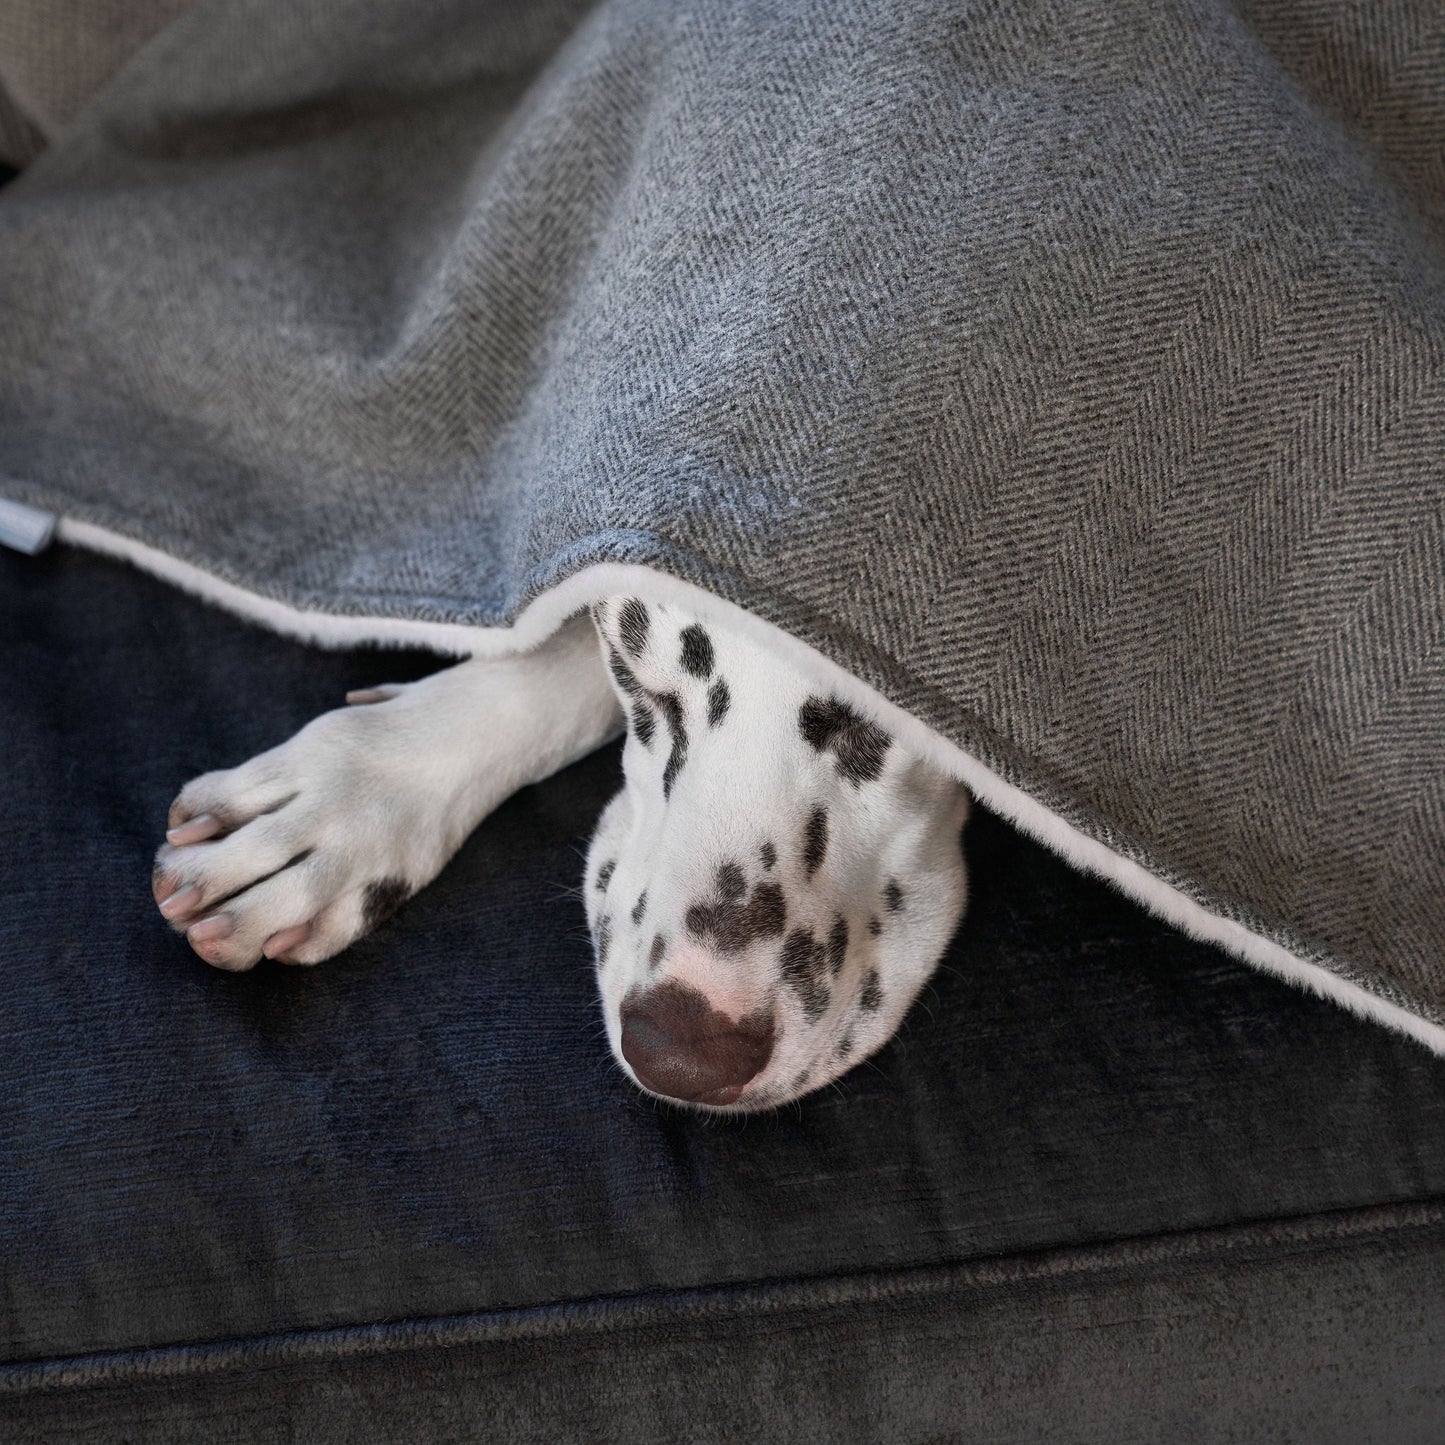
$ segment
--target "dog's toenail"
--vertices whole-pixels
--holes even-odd
[[[182,846],[206,840],[216,834],[220,828],[220,822],[209,813],[204,813],[184,823],[168,829],[166,835],[167,841],[173,846]]]
[[[222,914],[209,917],[192,926],[187,933],[188,940],[194,944],[217,941],[230,936],[234,931],[234,922],[229,916]]]
[[[196,885],[189,885],[180,891],[173,894],[160,903],[160,910],[165,918],[174,918],[185,912],[199,902],[200,894]]]
[[[311,933],[311,924],[307,922],[281,931],[271,936],[265,941],[262,951],[264,956],[273,960],[282,959],[284,955],[305,942]]]
[[[387,701],[398,695],[398,689],[388,686],[349,690],[345,696],[346,704],[354,706],[365,706]]]

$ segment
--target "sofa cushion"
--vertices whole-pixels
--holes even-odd
[[[982,811],[968,827],[973,903],[942,969],[892,1044],[833,1088],[768,1117],[700,1119],[640,1096],[608,1059],[576,886],[588,831],[619,776],[613,749],[519,795],[482,826],[440,878],[375,935],[320,968],[215,973],[161,925],[148,893],[149,863],[171,795],[188,776],[272,745],[352,687],[437,666],[424,654],[322,653],[263,633],[118,565],[59,548],[37,559],[0,557],[0,736],[4,736],[0,1050],[0,1356],[17,1391],[81,1357],[339,1330],[650,1298],[686,1311],[721,1291],[783,1283],[820,1291],[1071,1250],[1387,1209],[1428,1209],[1445,1196],[1445,1063],[1405,1040],[1257,973],[1165,926]]]

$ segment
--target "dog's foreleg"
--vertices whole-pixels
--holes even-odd
[[[511,794],[586,755],[619,731],[623,722],[589,620],[578,617],[533,652],[500,659],[472,659],[411,684],[381,686],[350,695],[353,704],[317,718],[287,742],[231,770],[203,774],[185,786],[171,807],[166,843],[157,855],[153,889],[162,913],[204,960],[224,969],[245,970],[265,956],[298,963],[316,963],[350,944],[436,875],[476,825]]]

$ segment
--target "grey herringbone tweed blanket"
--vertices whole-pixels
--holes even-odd
[[[160,32],[0,200],[0,495],[61,514],[63,537],[124,553],[255,616],[326,640],[388,635],[465,646],[469,628],[554,626],[561,606],[658,574],[703,588],[845,669],[882,713],[1002,808],[1186,925],[1445,1048],[1445,8],[1368,0],[628,0],[524,5],[473,0],[212,0]]]

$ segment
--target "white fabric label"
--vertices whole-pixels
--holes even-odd
[[[58,518],[56,514],[5,499],[0,497],[0,544],[29,555],[37,554],[46,548],[52,539]]]

